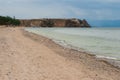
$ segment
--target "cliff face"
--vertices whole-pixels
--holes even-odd
[[[30,20],[20,20],[21,24],[21,26],[35,27],[90,27],[90,26],[86,20],[74,19],[32,19]]]

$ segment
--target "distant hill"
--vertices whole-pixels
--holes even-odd
[[[21,24],[21,26],[35,27],[91,27],[85,19],[83,20],[78,19],[74,18],[70,19],[48,19],[44,18],[46,19],[22,19],[20,20]]]
[[[87,21],[92,25],[90,26],[97,27],[120,27],[120,20],[91,20]]]

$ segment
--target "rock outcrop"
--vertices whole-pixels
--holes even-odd
[[[75,19],[28,19],[20,20],[21,24],[20,23],[21,26],[34,27],[91,27],[86,20],[82,20],[74,18]]]

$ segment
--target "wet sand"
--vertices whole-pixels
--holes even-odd
[[[1,27],[0,30],[0,80],[120,80],[120,69],[115,67],[111,65],[105,61],[96,59],[94,55],[87,54],[86,52],[82,52],[71,49],[65,48],[55,43],[50,39],[25,31],[21,28],[17,27],[18,28],[14,28],[6,27],[8,28]]]

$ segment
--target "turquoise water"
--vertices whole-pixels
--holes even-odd
[[[99,57],[105,57],[107,58],[120,60],[120,28],[26,28],[25,30],[38,34],[45,36],[52,39],[56,42],[66,47],[71,47],[72,45],[72,47],[80,50],[92,52],[90,53],[97,55]]]

